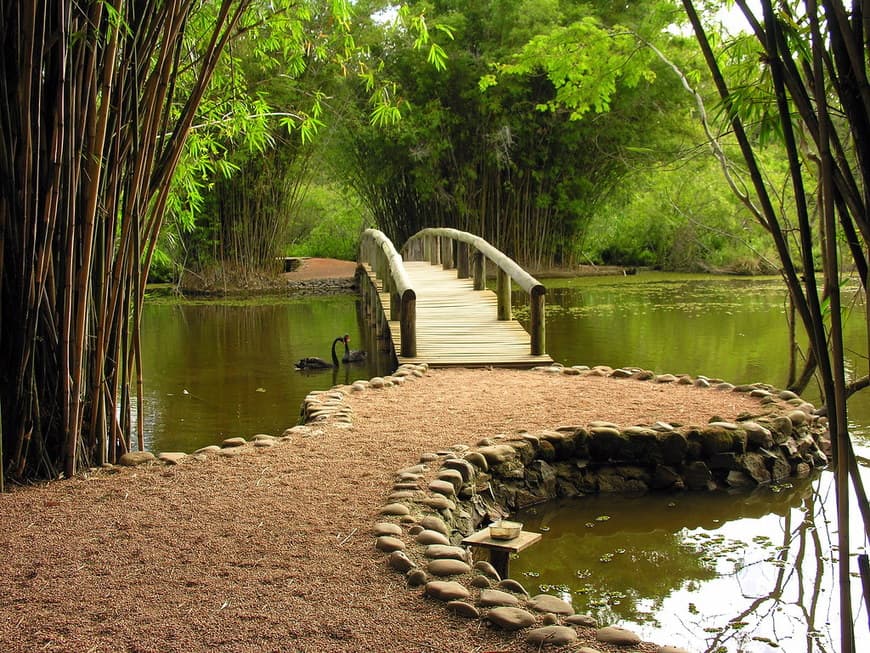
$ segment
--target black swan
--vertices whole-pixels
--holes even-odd
[[[344,339],[345,353],[342,358],[342,362],[346,363],[361,362],[366,360],[367,354],[364,350],[350,350],[348,344],[350,340],[350,335],[345,334]]]
[[[293,366],[298,370],[306,370],[323,369],[338,368],[339,362],[335,349],[336,345],[344,340],[344,337],[338,337],[332,342],[331,352],[332,364],[319,357],[309,357],[301,359]]]

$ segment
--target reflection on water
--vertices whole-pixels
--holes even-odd
[[[834,517],[832,474],[826,473],[818,478],[744,492],[655,494],[638,497],[598,496],[549,503],[518,514],[527,529],[544,533],[542,543],[522,553],[511,565],[512,576],[522,580],[527,587],[558,594],[573,604],[575,610],[595,616],[601,624],[619,624],[639,632],[646,639],[698,651],[831,651],[837,651],[838,602],[836,584],[836,545],[826,526]],[[870,650],[865,611],[856,612],[858,650]],[[865,551],[861,538],[856,538],[852,553]],[[859,606],[860,588],[854,588],[855,606]]]
[[[257,433],[277,435],[298,422],[302,401],[308,392],[390,372],[393,364],[383,345],[357,316],[357,300],[352,294],[300,300],[257,300],[262,303],[213,301],[204,303],[152,302],[146,305],[143,317],[142,338],[145,393],[146,449],[158,451],[190,451],[235,436],[249,437]],[[352,348],[367,350],[369,360],[332,370],[296,371],[293,364],[302,357],[317,356],[330,361],[330,346],[334,338],[350,333]],[[340,344],[339,359],[344,350]]]

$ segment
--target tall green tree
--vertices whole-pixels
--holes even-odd
[[[582,236],[591,216],[632,168],[651,159],[650,140],[681,125],[662,117],[687,99],[676,92],[674,78],[656,75],[657,61],[639,44],[635,31],[657,39],[671,20],[675,5],[629,3],[617,10],[611,3],[533,2],[492,2],[471,4],[448,1],[428,3],[434,19],[450,26],[455,39],[444,46],[450,58],[446,71],[435,74],[406,59],[395,45],[405,35],[400,31],[389,31],[385,40],[375,47],[399,82],[398,92],[410,108],[406,119],[387,134],[355,125],[349,139],[353,155],[350,175],[382,227],[399,242],[423,226],[446,225],[474,231],[523,261],[537,267],[575,261],[579,253],[574,245]],[[630,20],[636,25],[631,31],[619,24],[620,19]]]
[[[312,144],[324,122],[326,91],[341,74],[355,48],[351,34],[349,5],[337,12],[333,4],[324,0],[311,0],[295,4],[294,12],[267,19],[254,15],[242,24],[239,36],[231,42],[216,72],[207,112],[202,110],[202,130],[196,130],[190,144],[192,168],[178,176],[178,198],[186,200],[173,215],[179,261],[199,274],[211,269],[243,276],[274,270],[274,260],[286,244],[287,235],[306,186],[306,171],[312,152]],[[215,154],[210,160],[200,156],[204,148]]]

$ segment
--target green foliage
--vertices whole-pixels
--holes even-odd
[[[589,111],[600,113],[608,111],[620,84],[630,88],[635,87],[642,78],[651,82],[655,77],[649,67],[650,53],[638,49],[636,38],[632,32],[621,26],[605,27],[596,16],[587,16],[569,25],[557,26],[545,34],[538,35],[526,44],[511,63],[498,65],[497,69],[500,75],[530,76],[542,72],[554,87],[556,93],[549,99],[535,107],[540,110],[553,111],[568,107],[572,121],[580,119]],[[491,75],[484,78],[481,88],[486,88],[496,83],[497,76]]]
[[[617,11],[610,2],[577,3],[555,0],[544,2],[492,0],[471,4],[452,1],[410,5],[433,21],[449,26],[453,38],[442,45],[449,61],[442,72],[407,55],[414,47],[396,47],[409,35],[390,30],[369,45],[396,86],[389,88],[392,105],[403,107],[401,124],[378,119],[377,129],[348,122],[345,151],[354,153],[341,168],[363,198],[381,228],[399,242],[423,226],[446,225],[475,231],[520,260],[536,265],[568,264],[577,250],[573,240],[583,237],[590,219],[606,199],[619,192],[620,181],[640,167],[670,156],[676,136],[685,132],[686,108],[690,101],[672,75],[665,75],[635,33],[667,42],[676,39],[664,29],[673,19],[673,3],[634,4]],[[634,20],[635,30],[619,27],[622,18]]]
[[[269,263],[299,230],[300,217],[295,213],[311,172],[308,166],[329,120],[345,110],[336,96],[341,94],[341,79],[363,80],[367,105],[358,109],[368,115],[369,124],[381,129],[398,123],[407,104],[376,59],[357,43],[353,22],[356,6],[346,0],[282,0],[268,4],[254,3],[246,13],[202,103],[175,178],[169,204],[170,221],[161,238],[161,255],[175,260],[181,266],[199,269],[231,263],[238,269],[253,269]],[[444,70],[447,56],[438,40],[450,38],[450,28],[426,21],[425,15],[402,8],[389,31],[429,67]],[[191,19],[194,35],[213,18],[214,6],[204,5]],[[192,40],[189,48],[195,52],[198,45]]]
[[[775,254],[764,231],[726,185],[721,183],[721,172],[711,158],[703,155],[662,168],[656,168],[647,175],[633,175],[630,195],[625,201],[608,203],[595,217],[583,245],[584,258],[603,264],[629,266],[647,266],[670,270],[728,272],[746,274],[771,273],[774,269]]]
[[[298,210],[297,235],[285,253],[290,256],[306,256],[335,258],[345,260],[356,260],[360,234],[369,226],[361,203],[334,185],[320,185],[311,187]]]

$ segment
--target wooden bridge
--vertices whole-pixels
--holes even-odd
[[[380,335],[389,336],[399,364],[425,362],[434,367],[458,366],[475,367],[489,366],[523,368],[553,363],[545,351],[544,287],[511,259],[480,237],[456,229],[430,228],[418,232],[404,244],[404,258],[381,231],[370,229],[364,232],[360,247],[361,288],[366,313]],[[528,294],[530,307],[529,332],[512,316],[511,301],[513,283]],[[486,289],[487,262],[495,266],[496,291]]]

